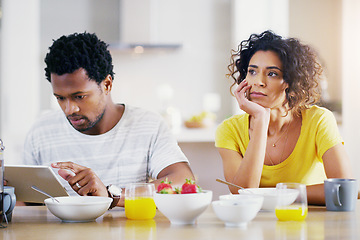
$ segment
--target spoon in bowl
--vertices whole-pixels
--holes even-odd
[[[225,183],[224,184],[239,188],[240,189],[244,190],[246,189],[242,187],[232,183],[228,182],[224,180],[218,179],[215,180],[221,183]]]
[[[49,197],[54,201],[58,202],[59,203],[60,203],[57,199],[45,192],[41,190],[35,186],[34,185],[30,187],[32,188],[32,189],[36,191]]]
[[[240,189],[245,190],[251,192],[251,191],[245,188],[235,184],[228,182],[224,180],[218,179],[215,180],[217,181],[224,184],[231,186],[236,187]]]

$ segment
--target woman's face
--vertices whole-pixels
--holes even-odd
[[[281,60],[275,52],[270,50],[264,51],[261,50],[256,52],[249,61],[249,65],[247,71],[247,75],[245,79],[251,87],[249,91],[249,97],[248,97],[251,101],[255,102],[264,107],[270,108],[274,108],[281,107],[286,99],[286,95],[285,90],[289,85],[284,81],[283,76],[283,66]]]

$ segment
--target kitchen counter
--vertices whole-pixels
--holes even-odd
[[[179,143],[188,143],[186,142],[199,143],[206,142],[210,143],[214,143],[215,139],[215,133],[217,125],[215,126],[204,128],[190,128],[182,127],[179,131],[175,132],[174,133],[174,134],[176,138]]]

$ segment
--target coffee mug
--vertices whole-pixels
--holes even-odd
[[[11,186],[4,186],[3,205],[3,210],[4,214],[2,217],[2,221],[5,222],[11,222],[13,210],[15,206],[16,202],[15,188]],[[5,218],[6,215],[6,220]]]
[[[356,179],[343,179],[334,178],[330,179],[326,179],[324,182],[325,198],[326,206],[327,210],[332,211],[354,211],[356,206],[356,202],[358,194],[358,187]]]

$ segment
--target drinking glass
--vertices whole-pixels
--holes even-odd
[[[125,214],[128,219],[138,220],[142,220],[151,219],[155,217],[156,211],[156,206],[154,201],[153,196],[155,192],[155,188],[154,184],[148,183],[134,183],[136,184],[131,184],[126,187],[125,192]]]
[[[305,219],[307,215],[308,209],[307,200],[306,185],[298,183],[279,183],[276,185],[277,193],[277,205],[275,211],[277,218],[281,221],[301,221]]]

